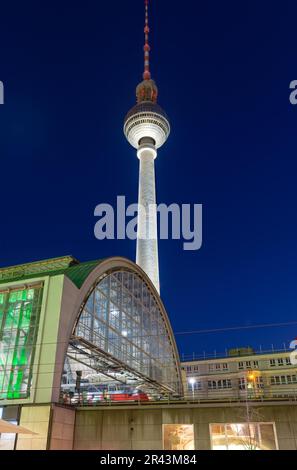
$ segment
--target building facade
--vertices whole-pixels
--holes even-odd
[[[52,428],[63,423],[69,427],[71,422],[73,431],[75,406],[85,402],[100,403],[113,399],[148,400],[170,395],[175,397],[183,395],[179,357],[169,320],[163,304],[152,282],[139,266],[125,258],[113,258],[82,263],[69,256],[0,269],[0,405],[3,418],[27,426],[38,435],[30,441],[25,435],[17,438],[17,448],[24,449],[29,445],[37,449],[53,448],[50,437]],[[63,409],[59,407],[52,412],[52,406],[60,403],[71,406]],[[14,442],[7,443],[1,436],[2,445],[15,446]]]
[[[255,353],[251,351],[237,350],[239,351],[232,351],[230,356],[206,359],[187,361],[182,363],[182,369],[184,373],[184,384],[188,395],[201,400],[220,400],[223,398],[228,400],[253,399],[265,400],[276,399],[280,399],[297,400],[297,365],[291,363],[290,356],[293,350],[287,351],[273,351],[266,353]]]

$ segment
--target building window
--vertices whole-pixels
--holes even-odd
[[[200,381],[197,381],[193,382],[189,382],[188,385],[188,391],[193,393],[194,391],[198,391],[202,389],[202,385]]]
[[[255,382],[256,388],[261,389],[265,388],[264,387],[263,378],[262,376],[257,376],[255,380]]]
[[[239,390],[245,390],[246,388],[246,381],[244,377],[240,378],[239,379]]]
[[[249,382],[248,384],[248,388],[254,389],[252,388],[263,389],[264,387],[263,378],[262,376],[258,376],[253,379],[254,381],[253,383]],[[244,377],[238,379],[239,386],[239,390],[246,390],[246,378]]]
[[[274,423],[231,423],[229,424],[210,424],[210,433],[212,450],[277,450],[278,448]]]
[[[197,365],[194,366],[194,371],[199,371],[199,366]]]
[[[251,361],[246,361],[246,367],[247,369],[251,369],[252,368],[251,363]]]
[[[272,385],[285,385],[295,383],[297,383],[297,376],[295,375],[289,375],[285,376],[284,375],[280,376],[272,376],[270,379],[271,386]]]
[[[216,370],[217,371],[224,370],[228,370],[228,363],[217,363],[215,364],[209,364],[209,370],[212,371]]]
[[[18,415],[19,413],[18,406],[11,406],[7,407],[0,407],[0,419],[16,425],[18,424]],[[7,433],[0,433],[0,451],[3,450],[14,450],[16,435],[17,434]]]
[[[238,368],[240,369],[244,369],[244,364],[242,361],[238,363]]]
[[[290,357],[286,357],[285,359],[286,363],[286,365],[291,365]]]
[[[228,389],[232,388],[232,386],[231,379],[220,379],[222,380],[212,381],[208,381],[208,389]]]
[[[163,450],[195,450],[194,441],[194,425],[168,424],[163,424]]]
[[[217,387],[217,382],[215,381],[208,381],[208,389],[216,389]]]
[[[227,379],[225,380],[224,378],[223,383],[223,388],[232,388],[232,386],[231,379]]]
[[[0,361],[0,399],[17,399],[28,398],[30,395],[31,379],[35,348],[37,338],[42,298],[42,286],[31,287],[31,288],[15,290],[8,292],[0,292],[0,336],[1,340]]]
[[[186,370],[188,371],[186,372],[191,372],[192,371],[192,367],[191,366],[187,366]]]
[[[279,358],[278,361],[278,366],[283,366],[284,364],[283,358]]]
[[[256,370],[257,369],[259,368],[259,364],[258,361],[253,361],[253,366]]]
[[[271,359],[270,362],[270,367],[275,367],[276,364],[275,359]]]

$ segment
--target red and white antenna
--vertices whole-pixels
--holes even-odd
[[[144,32],[145,36],[144,55],[144,68],[143,79],[146,80],[150,80],[151,78],[150,68],[149,57],[150,50],[149,39],[149,34],[150,30],[149,25],[148,8],[149,0],[144,0],[145,4],[145,23]]]

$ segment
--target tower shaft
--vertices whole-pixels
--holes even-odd
[[[148,147],[141,147],[138,151],[138,155],[140,163],[139,170],[139,184],[138,207],[138,224],[137,239],[136,262],[146,273],[152,281],[158,292],[160,292],[159,279],[158,243],[157,234],[157,216],[156,197],[154,160],[156,156],[156,149]]]

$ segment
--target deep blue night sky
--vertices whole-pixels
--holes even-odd
[[[203,203],[203,248],[196,252],[183,251],[181,241],[160,241],[160,261],[161,292],[175,332],[242,325],[296,321],[297,306],[297,236],[296,203],[297,142],[296,137],[297,107],[289,104],[289,83],[297,77],[297,1],[198,1],[152,0],[151,14],[152,74],[159,87],[159,101],[170,116],[172,131],[169,141],[160,151],[156,164],[158,203]],[[135,241],[97,241],[93,236],[95,206],[102,202],[115,203],[117,195],[126,195],[128,203],[137,202],[138,160],[122,134],[123,117],[135,101],[135,87],[142,77],[143,1],[35,1],[2,2],[0,21],[0,77],[5,87],[5,105],[0,107],[1,205],[0,264],[4,266],[70,254],[82,261],[116,255],[135,258]],[[189,354],[247,345],[268,348],[273,342],[276,348],[297,336],[297,327],[237,331],[217,334],[177,336],[180,351]]]

